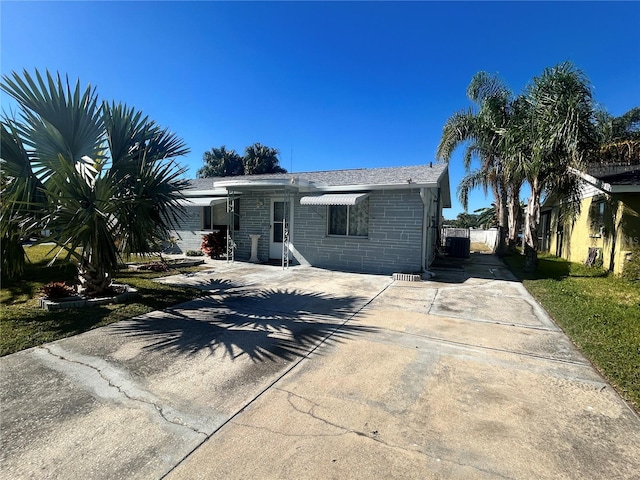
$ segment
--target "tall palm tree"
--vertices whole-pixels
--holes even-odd
[[[565,215],[575,215],[579,206],[580,183],[578,177],[571,174],[573,168],[582,168],[588,153],[598,145],[593,119],[594,113],[591,90],[586,75],[568,62],[545,69],[540,77],[534,77],[525,94],[528,106],[523,106],[517,126],[509,130],[511,158],[518,160],[510,163],[510,170],[518,172],[529,183],[531,191],[526,210],[524,234],[525,252],[525,268],[531,270],[537,267],[538,231],[540,219],[540,204],[543,193],[553,191],[562,198]]]
[[[454,149],[463,144],[467,144],[463,158],[465,168],[469,174],[472,160],[475,156],[480,160],[481,169],[487,173],[483,175],[472,174],[473,182],[463,181],[459,193],[466,197],[470,188],[483,187],[486,191],[491,187],[497,209],[500,229],[498,251],[503,251],[508,222],[507,207],[509,200],[509,190],[503,174],[504,140],[505,129],[508,124],[511,93],[499,77],[481,71],[472,78],[467,90],[467,97],[476,104],[477,111],[470,109],[456,113],[448,119],[443,128],[442,136],[436,152],[437,159],[449,161]]]
[[[34,79],[26,70],[21,77],[16,73],[2,78],[1,88],[16,101],[20,110],[20,119],[2,117],[2,150],[0,158],[2,166],[2,200],[0,207],[3,241],[15,246],[21,237],[43,229],[50,232],[41,242],[54,242],[58,250],[56,258],[61,255],[77,263],[80,289],[89,294],[97,294],[108,288],[122,256],[137,252],[144,253],[151,250],[149,239],[165,238],[176,225],[183,210],[179,203],[186,181],[179,178],[185,170],[176,165],[173,159],[189,152],[182,140],[132,108],[117,104],[100,103],[95,90],[89,86],[82,90],[78,81],[73,89],[68,81],[47,72],[45,78],[36,70]],[[20,259],[6,259],[7,269],[16,268],[10,264]]]
[[[286,170],[280,166],[278,157],[279,153],[277,149],[268,147],[259,143],[254,144],[246,147],[243,159],[244,169],[244,175],[250,175],[272,173],[286,173]]]
[[[224,145],[219,148],[213,148],[203,154],[203,161],[204,165],[197,172],[197,178],[203,178],[217,177],[238,176],[244,174],[244,166],[242,157],[233,150],[227,150]]]
[[[520,199],[520,191],[526,179],[523,169],[520,168],[522,160],[527,155],[531,131],[525,127],[530,117],[530,104],[523,95],[517,95],[510,103],[508,124],[504,131],[504,135],[502,147],[503,155],[503,170],[504,180],[507,187],[507,194],[508,200],[507,204],[508,226],[507,236],[510,250],[514,251],[518,245],[518,236],[522,223],[522,203]]]

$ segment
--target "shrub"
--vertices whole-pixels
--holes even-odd
[[[68,285],[64,282],[50,282],[43,286],[41,290],[46,299],[58,299],[75,295],[76,293],[73,287]]]
[[[202,256],[205,254],[200,250],[187,250],[185,254],[185,255],[191,257]]]
[[[212,258],[222,258],[225,254],[227,245],[225,231],[219,230],[202,236],[202,240],[201,249],[204,254],[208,255]]]
[[[635,282],[640,281],[640,245],[638,245],[633,247],[627,256],[626,262],[625,262],[622,273],[622,277],[627,280]]]

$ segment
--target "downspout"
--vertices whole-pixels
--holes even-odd
[[[422,271],[426,271],[426,253],[427,231],[427,214],[428,216],[427,208],[428,202],[426,196],[426,189],[421,187],[420,191],[420,195],[423,205],[423,213],[422,230],[421,253],[421,267]]]
[[[430,209],[432,201],[432,196],[427,188],[423,188],[420,190],[420,194],[423,204],[422,238],[421,247],[421,258],[422,270],[425,275],[427,275],[427,278],[431,278],[436,275],[432,272],[428,271],[429,264],[427,256],[429,253],[427,250],[427,240],[431,226],[430,217]]]
[[[441,195],[441,187],[437,187],[437,197],[436,206],[435,219],[436,219],[434,228],[435,230],[435,244],[436,248],[440,247],[441,235],[442,227],[441,223],[442,218]]]
[[[437,249],[440,245],[440,237],[441,227],[440,222],[442,217],[441,210],[441,187],[438,186],[436,190],[436,209],[433,216],[434,218],[433,232],[434,240],[432,252],[435,261],[435,253]],[[429,272],[431,277],[435,277],[435,274],[433,272]]]

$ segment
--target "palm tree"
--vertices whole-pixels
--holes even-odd
[[[541,76],[535,77],[526,90],[527,106],[522,106],[517,126],[509,130],[509,143],[511,151],[509,170],[523,176],[530,185],[531,191],[526,210],[524,234],[525,252],[525,268],[531,270],[537,267],[538,231],[540,219],[540,204],[543,193],[553,191],[562,198],[565,215],[574,216],[579,208],[580,183],[578,177],[572,174],[574,168],[581,168],[588,153],[598,145],[593,120],[594,113],[590,88],[586,75],[567,62],[544,70]]]
[[[504,132],[504,137],[502,146],[504,158],[503,171],[507,191],[508,203],[507,201],[508,230],[507,234],[509,250],[515,251],[518,244],[518,236],[522,222],[522,203],[520,199],[520,192],[525,179],[524,171],[520,166],[522,160],[526,155],[530,139],[527,135],[531,132],[522,126],[528,123],[530,112],[530,104],[522,94],[511,100],[509,117],[507,127]],[[524,137],[520,138],[523,133]]]
[[[73,89],[68,81],[47,72],[45,79],[37,70],[34,78],[25,71],[22,77],[16,73],[2,78],[1,88],[16,101],[20,110],[20,119],[2,117],[2,193],[0,215],[2,222],[2,240],[15,248],[20,238],[46,229],[50,232],[41,242],[54,242],[58,251],[55,258],[61,255],[77,262],[80,290],[90,294],[97,294],[108,288],[122,255],[150,252],[150,240],[167,237],[184,211],[179,202],[187,182],[179,178],[185,170],[177,166],[173,159],[189,152],[182,140],[133,109],[119,104],[100,103],[95,90],[89,86],[82,90],[78,81]],[[3,266],[15,270],[14,262],[19,263],[25,257],[8,259],[3,256]]]
[[[273,173],[286,173],[286,169],[280,167],[278,158],[279,150],[265,146],[259,143],[254,144],[246,147],[243,159],[244,169],[244,174],[249,175]]]
[[[463,143],[467,144],[463,159],[464,165],[469,175],[463,179],[458,191],[464,200],[463,205],[466,210],[466,199],[470,189],[482,186],[486,191],[491,187],[497,209],[500,232],[497,251],[502,252],[508,223],[507,206],[509,199],[509,191],[503,172],[504,142],[505,129],[508,124],[511,93],[504,83],[496,76],[482,71],[473,76],[467,91],[467,97],[477,105],[477,113],[470,109],[456,113],[445,122],[442,135],[436,154],[437,158],[443,161],[449,161],[454,150]],[[479,158],[482,170],[475,172],[469,172],[473,157]]]
[[[197,178],[203,178],[217,177],[238,176],[244,174],[244,169],[243,158],[233,150],[228,151],[224,145],[219,148],[213,148],[209,151],[203,154],[203,160],[204,166],[197,171]]]
[[[491,207],[485,207],[478,209],[474,210],[474,213],[478,215],[477,220],[479,225],[484,229],[492,228],[498,225],[497,210],[495,204],[492,204]]]
[[[612,164],[623,165],[634,165],[640,164],[640,107],[634,107],[620,117],[614,117],[603,110],[596,112],[596,127],[599,137],[601,145],[597,155],[590,159],[590,163],[596,163],[603,166]]]

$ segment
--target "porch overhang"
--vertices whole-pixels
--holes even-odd
[[[191,207],[194,206],[200,207],[207,206],[212,206],[227,202],[227,197],[187,197],[178,201],[181,206]]]
[[[319,195],[301,197],[300,202],[301,205],[312,205],[316,206],[323,205],[332,205],[351,206],[359,204],[369,196],[369,192],[361,192],[357,193],[331,193]]]

